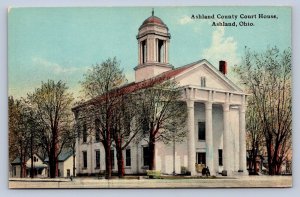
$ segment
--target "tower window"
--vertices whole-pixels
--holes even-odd
[[[164,62],[164,41],[159,39],[158,39],[158,43],[157,41],[158,47],[158,62]]]
[[[141,42],[141,49],[142,63],[145,63],[147,60],[147,49],[146,40],[145,40]]]

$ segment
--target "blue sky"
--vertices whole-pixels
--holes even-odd
[[[65,81],[76,98],[79,94],[80,87],[79,81],[83,79],[83,75],[90,66],[103,61],[110,57],[117,57],[129,81],[134,81],[134,68],[137,64],[137,42],[136,37],[139,27],[145,19],[151,15],[152,7],[126,8],[110,8],[11,8],[8,15],[8,71],[9,95],[16,97],[26,97],[27,92],[32,92],[41,85],[41,81],[46,81],[50,79]],[[171,35],[169,56],[171,64],[177,67],[205,58],[218,68],[217,62],[222,59],[228,61],[229,66],[239,64],[243,55],[245,46],[257,51],[263,51],[268,47],[277,46],[281,51],[291,46],[291,9],[287,7],[155,7],[155,15],[161,18],[168,27]],[[213,20],[191,19],[192,14],[221,15],[225,16],[245,14],[251,15],[266,14],[270,15],[277,14],[278,19],[224,19],[223,22],[234,22],[239,23],[240,21],[253,22],[255,26],[249,27],[212,27]],[[218,22],[223,19],[214,19]]]

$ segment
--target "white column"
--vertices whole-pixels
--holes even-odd
[[[246,133],[245,126],[246,128],[245,121],[245,115],[246,107],[245,105],[241,105],[239,109],[239,129],[240,133],[239,134],[239,172],[243,172],[243,174],[247,174],[246,159]]]
[[[138,42],[138,63],[141,64],[142,64],[141,57],[141,44],[139,39]]]
[[[194,120],[194,101],[192,100],[187,100],[188,116],[188,120],[187,124],[188,130],[188,169],[191,173],[191,175],[195,175],[196,173],[195,168],[196,158],[195,160],[196,155],[195,146],[195,132],[194,127],[195,129]]]
[[[223,158],[223,171],[226,171],[228,177],[229,176],[231,175],[230,168],[230,138],[229,121],[229,102],[228,104],[227,102],[223,104],[223,116],[224,124],[223,141],[223,153],[224,151]]]
[[[214,163],[213,144],[213,140],[212,121],[212,102],[209,101],[205,103],[205,118],[206,116],[205,126],[206,134],[205,132],[206,146],[206,165],[209,167],[211,175],[215,175]]]
[[[166,54],[165,55],[166,59],[165,63],[168,63],[169,59],[169,40],[166,40]]]

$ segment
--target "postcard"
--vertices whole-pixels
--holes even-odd
[[[8,45],[9,171],[9,188],[205,188],[292,187],[292,120],[291,7],[277,6],[215,6],[203,7],[190,7],[37,7],[9,8],[8,13]]]

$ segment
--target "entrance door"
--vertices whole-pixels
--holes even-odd
[[[206,153],[204,152],[197,152],[196,155],[196,160],[197,164],[195,165],[196,169],[197,172],[200,173],[201,173],[203,168],[206,167]]]
[[[197,155],[197,164],[204,164],[206,167],[206,153],[204,152],[198,152]]]

